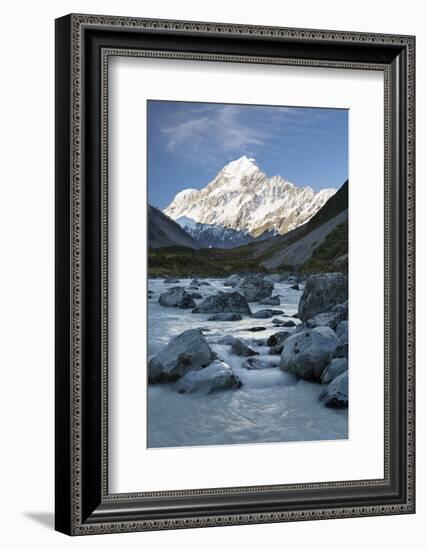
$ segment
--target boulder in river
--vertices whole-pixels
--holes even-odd
[[[173,381],[183,376],[190,371],[198,370],[207,366],[216,359],[216,355],[210,347],[204,335],[199,330],[191,329],[182,333],[173,339],[158,353],[149,360],[148,365],[148,381],[151,383],[157,383]]]
[[[265,279],[263,275],[258,274],[256,275],[249,275],[244,278],[236,287],[237,291],[242,293],[249,302],[256,302],[271,296],[274,288],[274,283]]]
[[[196,278],[195,278],[190,282],[190,286],[210,286],[210,283],[206,281],[200,280]]]
[[[314,328],[318,326],[327,326],[335,330],[340,320],[338,313],[331,311],[318,314],[312,318],[307,320],[303,325],[303,328]]]
[[[337,326],[342,322],[346,322],[346,333],[347,331],[348,307],[348,303],[347,301],[343,303],[335,305],[331,310],[315,315],[314,317],[309,319],[303,324],[303,328],[314,328],[317,326],[328,326],[337,332]],[[344,325],[342,325],[343,330],[344,332]]]
[[[261,319],[274,317],[272,316],[276,315],[280,315],[284,312],[281,310],[265,309],[261,309],[251,314],[251,317]]]
[[[158,301],[162,306],[167,307],[175,307],[183,309],[187,309],[192,308],[196,305],[194,300],[192,296],[186,292],[183,288],[179,287],[174,287],[169,290],[161,294]]]
[[[218,313],[206,319],[209,321],[238,321],[242,320],[242,318],[241,314],[237,313]]]
[[[224,292],[219,292],[218,294],[209,296],[202,301],[198,306],[193,309],[193,313],[233,313],[250,314],[251,312],[246,298],[238,292],[232,292],[228,293]]]
[[[285,323],[289,322],[284,320],[285,319],[273,318],[272,320],[272,324],[278,327],[287,326],[290,326],[288,325]],[[295,326],[294,325],[290,325],[291,326]]]
[[[348,298],[348,276],[341,273],[323,273],[321,274],[313,275],[308,278],[302,295],[299,302],[298,311],[299,318],[303,321],[310,319],[319,313],[329,311],[332,307],[345,302]]]
[[[224,286],[234,287],[237,286],[240,281],[241,277],[237,274],[233,274],[228,277],[228,278],[224,280]]]
[[[340,321],[336,329],[336,333],[339,338],[340,342],[343,344],[348,343],[348,322],[349,321],[345,320],[344,321]]]
[[[277,367],[278,366],[276,362],[274,362],[268,361],[259,357],[251,357],[247,359],[247,361],[242,365],[244,369],[251,370],[260,370]]]
[[[336,349],[334,355],[335,358],[348,358],[348,343],[339,343],[339,344]]]
[[[332,307],[331,311],[340,313],[339,314],[339,316],[341,320],[348,320],[348,300],[345,301],[336,305]]]
[[[290,336],[292,332],[285,331],[281,331],[271,335],[267,340],[266,344],[270,347],[280,345],[284,343]]]
[[[180,283],[180,281],[179,279],[170,277],[171,278],[165,278],[163,282],[166,284],[175,284]]]
[[[289,338],[292,333],[288,331],[281,331],[271,335],[267,340],[266,344],[270,347],[269,355],[281,355],[284,347],[284,343],[287,338]]]
[[[327,366],[322,373],[321,378],[321,383],[329,383],[335,378],[339,375],[348,370],[348,362],[346,358],[334,358]]]
[[[196,292],[191,292],[190,295],[192,298],[197,299],[203,299],[203,297],[200,293]]]
[[[280,367],[283,371],[287,371],[302,379],[312,381],[319,381],[321,374],[332,358],[339,341],[334,331],[328,327],[317,327],[317,328],[305,330],[297,333],[285,340],[283,350],[281,354]]]
[[[330,383],[323,391],[318,398],[323,401],[326,406],[334,408],[348,408],[348,370],[339,375],[335,378]]]
[[[211,332],[211,329],[203,326],[199,326],[201,327],[198,327],[195,329],[201,332]]]
[[[242,340],[235,338],[231,345],[231,349],[234,354],[240,356],[244,357],[248,357],[256,355],[258,355],[259,354],[252,349],[252,348],[245,344]]]
[[[237,339],[231,335],[226,335],[218,340],[217,343],[217,344],[224,345],[232,345],[232,343]]]
[[[266,330],[266,327],[262,326],[257,326],[253,327],[247,328],[248,331],[253,332],[258,332]]]
[[[265,298],[259,302],[262,305],[280,305],[280,297],[278,296],[270,296],[272,297]]]
[[[189,372],[178,381],[176,385],[177,391],[181,393],[189,393],[198,392],[208,394],[215,391],[227,389],[235,389],[241,386],[241,382],[233,372],[230,366],[221,360],[216,360],[203,369]]]

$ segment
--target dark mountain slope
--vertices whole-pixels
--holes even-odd
[[[159,210],[148,204],[148,248],[156,248],[177,246],[186,247],[193,249],[199,249],[200,245],[174,221],[169,218]]]

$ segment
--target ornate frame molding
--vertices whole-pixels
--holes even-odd
[[[257,523],[410,513],[414,512],[414,287],[414,241],[415,97],[414,84],[415,74],[415,37],[272,27],[82,15],[71,15],[57,21],[57,50],[69,60],[69,87],[64,101],[69,103],[69,163],[57,181],[57,193],[63,193],[61,177],[68,169],[69,195],[65,208],[69,208],[69,287],[70,317],[63,323],[69,327],[69,368],[66,375],[70,396],[69,408],[66,413],[58,406],[57,415],[65,414],[69,421],[69,454],[61,447],[57,452],[57,460],[66,462],[59,475],[69,483],[66,507],[62,493],[57,498],[57,529],[75,535]],[[264,63],[383,71],[385,79],[385,386],[385,475],[383,480],[371,480],[324,483],[147,493],[108,494],[107,453],[108,354],[107,350],[108,290],[108,219],[107,212],[108,190],[108,152],[107,143],[108,105],[108,59],[112,56],[129,56],[248,63]],[[84,244],[86,237],[84,188],[85,160],[84,122],[86,114],[83,98],[87,99],[84,61],[87,49],[86,32],[106,29],[121,33],[167,33],[172,35],[225,37],[239,39],[289,40],[293,42],[307,42],[328,45],[366,45],[377,48],[390,47],[404,55],[406,63],[405,86],[400,84],[406,105],[406,135],[399,137],[406,141],[398,146],[405,152],[399,160],[405,163],[405,190],[399,190],[405,203],[404,235],[405,249],[396,252],[404,255],[406,280],[404,302],[406,323],[404,357],[406,382],[406,464],[404,488],[405,501],[361,506],[337,506],[263,512],[191,515],[187,517],[144,519],[142,512],[139,518],[120,520],[117,506],[139,502],[145,498],[237,495],[241,497],[252,493],[305,491],[309,489],[335,489],[388,486],[390,482],[391,353],[392,349],[390,326],[392,308],[391,281],[391,261],[395,251],[390,228],[395,215],[391,185],[392,152],[395,148],[391,107],[396,94],[391,82],[398,70],[389,63],[308,58],[178,51],[109,46],[102,46],[100,56],[100,209],[100,239],[101,243],[100,274],[101,310],[100,314],[101,398],[100,402],[101,462],[99,485],[102,503],[108,511],[87,515],[88,504],[84,505],[85,477],[83,469],[85,380],[84,373],[84,324],[85,308],[84,281],[87,276]],[[64,354],[60,352],[57,361],[57,376],[62,377]],[[57,148],[63,148],[67,139],[57,140]],[[61,241],[64,229],[58,229],[58,236]],[[58,74],[59,79],[66,78],[66,71]],[[59,208],[59,216],[65,212]]]

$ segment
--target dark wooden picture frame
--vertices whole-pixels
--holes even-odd
[[[414,513],[415,470],[414,453],[414,272],[415,38],[406,36],[177,21],[72,14],[56,20],[56,529],[67,534],[76,535],[302,520]],[[113,494],[108,493],[107,443],[108,439],[107,412],[108,399],[107,303],[107,136],[108,104],[106,90],[108,58],[113,55],[139,55],[154,58],[185,59],[376,70],[384,73],[385,159],[384,205],[385,209],[385,296],[384,479],[287,485],[238,487],[145,493]]]

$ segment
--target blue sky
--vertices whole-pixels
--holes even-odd
[[[148,175],[148,199],[151,204],[160,208],[166,207],[178,192],[186,188],[204,188],[227,163],[244,155],[255,159],[259,168],[269,176],[278,175],[300,186],[310,185],[316,190],[332,187],[339,188],[348,177],[348,110],[295,107],[244,105],[163,101],[149,100],[147,105]]]

